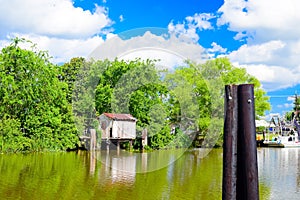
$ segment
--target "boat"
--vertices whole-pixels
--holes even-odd
[[[261,144],[262,147],[270,147],[289,148],[300,147],[300,139],[299,134],[300,130],[300,126],[296,118],[293,119],[293,123],[289,122],[290,123],[280,120],[279,116],[273,116],[270,122],[270,123],[269,127],[267,131],[264,135],[263,141]],[[277,118],[277,123],[276,121]]]

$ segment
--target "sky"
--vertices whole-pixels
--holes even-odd
[[[157,45],[161,48],[159,55],[166,57],[167,63],[179,61],[163,52],[175,52],[182,57],[194,60],[199,62],[205,58],[228,57],[235,66],[246,68],[247,72],[259,79],[270,98],[272,109],[267,115],[274,113],[282,114],[293,109],[293,96],[300,93],[300,13],[300,1],[290,0],[189,0],[182,1],[160,0],[143,1],[133,0],[42,0],[0,0],[0,48],[4,47],[9,44],[12,38],[21,37],[28,39],[37,44],[39,49],[48,51],[52,58],[52,62],[60,64],[68,61],[73,57],[81,56],[88,57],[98,48],[97,55],[119,55],[123,52],[126,58],[130,58],[129,50],[143,48],[140,54],[148,53],[155,55],[151,50],[145,48]]]

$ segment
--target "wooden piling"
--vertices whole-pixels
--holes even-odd
[[[94,129],[90,129],[90,151],[94,151],[96,148],[96,140],[97,142],[96,134],[96,130]]]
[[[117,153],[119,156],[120,150],[120,140],[118,138],[117,143]]]
[[[238,89],[237,85],[229,85],[225,87],[225,104],[224,137],[223,160],[223,181],[222,200],[232,200],[236,199],[236,182],[237,176],[236,178],[237,172],[237,147],[238,123],[237,125],[238,117],[238,108],[237,89]]]
[[[224,133],[223,166],[223,175],[222,198],[224,200],[242,199],[245,200],[259,200],[258,179],[257,154],[255,127],[254,93],[254,89],[252,84],[237,85],[225,86],[225,112]]]
[[[238,145],[237,168],[238,166],[237,175],[237,199],[252,200],[259,200],[258,177],[257,154],[255,123],[254,95],[254,89],[252,84],[245,84],[243,85],[239,85],[238,90],[238,128]]]

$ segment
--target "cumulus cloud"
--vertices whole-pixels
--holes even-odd
[[[119,18],[120,22],[123,22],[125,20],[122,14],[121,16],[120,14]]]
[[[291,101],[294,102],[295,100],[295,96],[289,96],[287,99],[287,101]]]
[[[293,0],[247,0],[234,0],[236,1],[229,0],[225,0],[223,5],[220,7],[219,12],[221,16],[218,20],[218,25],[222,25],[227,24],[230,30],[241,32],[246,32],[250,36],[254,36],[256,41],[261,41],[272,40],[280,38],[284,39],[298,38],[300,33],[299,20],[300,22],[300,16],[298,12],[298,8],[300,7],[300,2]]]
[[[148,59],[146,58],[155,59],[153,58],[162,60],[159,64],[169,67],[177,66],[182,65],[184,60],[188,59],[193,60],[197,62],[203,62],[205,58],[204,52],[204,48],[198,44],[188,43],[175,36],[157,35],[153,34],[150,30],[141,35],[138,35],[129,39],[123,39],[118,36],[112,37],[108,40],[107,40],[92,52],[89,57],[96,59],[113,59],[117,57],[125,59],[132,59],[137,58]],[[127,32],[129,35],[133,34],[134,30]]]
[[[262,83],[265,89],[272,90],[294,86],[300,83],[300,70],[299,66],[300,60],[300,38],[299,40],[300,29],[299,25],[300,17],[297,10],[300,6],[300,2],[292,0],[234,0],[225,0],[223,4],[218,11],[219,17],[216,24],[221,27],[225,24],[228,29],[237,33],[234,39],[246,41],[246,44],[231,52],[228,56],[230,60],[240,66],[244,66],[250,74],[255,75]]]
[[[300,84],[300,56],[300,40],[287,41],[277,40],[273,40],[267,42],[253,45],[247,44],[243,45],[236,50],[228,54],[229,59],[238,65],[246,66],[247,72],[255,76],[261,81],[263,85],[266,90],[274,90],[281,89],[293,86]]]
[[[224,48],[215,42],[211,42],[213,43],[211,44],[212,48],[208,49],[209,52],[213,52],[226,53],[227,52],[227,48]]]
[[[234,63],[235,66],[242,67],[246,69],[248,73],[254,76],[259,80],[260,80],[262,84],[264,89],[268,91],[272,91],[289,87],[293,86],[299,83],[300,71],[298,71],[290,70],[284,67],[280,66],[273,66],[261,64],[244,64]]]
[[[228,53],[227,49],[214,42],[211,44],[211,48],[205,49],[210,57],[214,57],[227,55],[236,65],[245,67],[249,73],[255,76],[262,82],[264,89],[269,91],[292,86],[300,83],[300,70],[299,66],[300,60],[300,28],[298,24],[300,20],[300,16],[297,12],[296,8],[300,7],[300,3],[290,0],[234,0],[225,0],[223,5],[219,9],[217,14],[210,14],[204,13],[186,17],[184,21],[179,23],[170,22],[168,28],[170,34],[174,34],[178,36],[185,36],[195,43],[199,41],[199,32],[204,30],[213,29],[215,20],[216,24],[219,28],[225,28],[236,33],[234,40],[244,41],[244,45],[240,46],[239,48]]]
[[[290,103],[283,103],[285,104],[280,104],[276,106],[279,108],[293,108],[294,104],[292,103],[288,104]]]
[[[94,36],[87,39],[66,39],[62,38],[50,37],[40,35],[30,34],[19,34],[15,33],[17,34],[13,34],[13,37],[25,38],[31,41],[35,44],[37,44],[37,48],[41,50],[47,50],[49,54],[52,58],[51,57],[51,62],[56,63],[63,63],[68,61],[74,57],[86,57],[98,46],[103,43],[103,39],[98,36]],[[0,46],[7,46],[10,42],[6,40],[0,40]],[[29,46],[21,46],[24,48],[29,48]]]
[[[18,37],[21,38],[25,38],[37,44],[38,49],[48,51],[54,63],[63,63],[74,57],[80,56],[85,57],[94,49],[103,42],[102,36],[111,37],[111,31],[110,27],[112,22],[109,18],[106,8],[95,5],[93,12],[78,7],[74,7],[72,0],[28,0],[24,1],[16,0],[4,1],[6,0],[0,0],[1,5],[0,10],[0,47],[7,46],[10,42],[10,38]]]
[[[238,61],[244,63],[264,63],[273,62],[274,60],[275,55],[276,51],[282,49],[285,45],[285,43],[277,40],[278,41],[270,41],[265,43],[254,45],[249,45],[247,44],[243,45],[237,50],[230,53],[229,56],[233,61]]]
[[[129,60],[133,60],[138,58],[147,59],[158,60],[157,63],[157,67],[159,67],[159,69],[173,69],[174,67],[187,65],[185,63],[186,58],[179,54],[173,51],[166,49],[165,49],[158,47],[147,47],[143,48],[133,49],[132,51],[124,52],[126,53],[120,55],[119,57],[120,59]]]
[[[225,48],[215,42],[212,42],[211,44],[211,48],[207,48],[206,51],[207,57],[208,59],[212,59],[218,57],[223,57],[228,55],[226,55],[227,53],[227,48]]]
[[[100,33],[102,29],[109,26],[112,22],[108,17],[106,8],[95,5],[94,13],[87,10],[83,10],[82,8],[74,6],[71,0],[28,0],[24,1],[16,0],[1,0],[0,15],[0,31],[1,35],[6,35],[12,32],[15,32],[25,34],[36,34],[64,38],[87,38]]]
[[[173,21],[169,23],[168,27],[169,33],[175,35],[180,38],[181,37],[191,40],[189,41],[194,43],[198,42],[199,38],[197,31],[205,30],[213,28],[210,21],[211,19],[215,18],[215,16],[209,13],[203,13],[199,14],[197,13],[193,15],[195,16],[187,16],[183,22],[181,23],[174,24],[174,22]]]
[[[273,40],[267,42],[253,45],[249,44],[242,45],[240,48],[228,54],[229,59],[237,65],[244,66],[247,70],[247,72],[253,75],[259,79],[262,83],[263,87],[268,91],[276,90],[294,86],[300,83],[300,64],[299,51],[300,43],[296,41],[290,42],[292,41]]]

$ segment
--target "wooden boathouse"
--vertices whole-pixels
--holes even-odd
[[[131,146],[133,140],[136,139],[136,123],[137,119],[132,116],[133,115],[127,114],[103,113],[98,117],[100,129],[102,133],[102,134],[101,138],[104,143],[105,141],[107,145],[107,149],[109,149],[110,142],[116,145],[118,151],[120,147],[120,143],[129,141]]]

